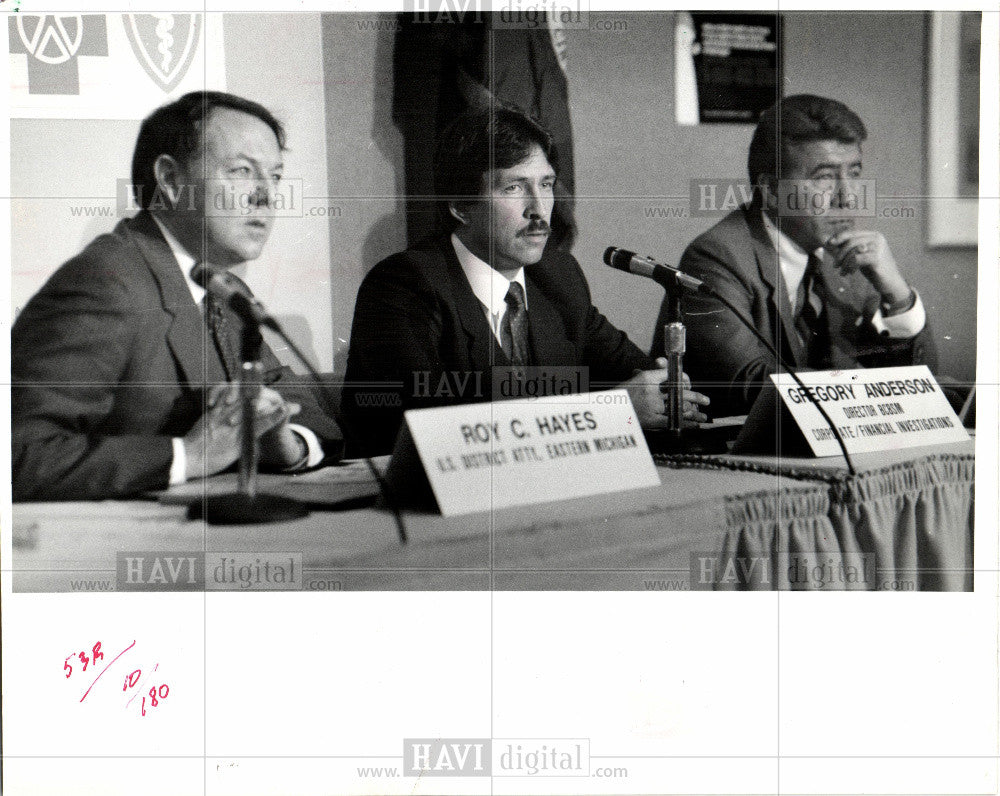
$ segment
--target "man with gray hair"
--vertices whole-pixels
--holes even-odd
[[[923,364],[936,367],[936,355],[922,301],[903,275],[882,232],[871,229],[861,207],[862,144],[868,135],[860,117],[839,101],[811,95],[793,95],[764,111],[749,146],[748,169],[754,198],[693,241],[683,254],[680,269],[702,280],[735,305],[793,366],[815,369],[842,369]],[[780,369],[772,354],[717,300],[698,294],[687,299],[685,317],[689,338],[685,367],[697,389],[711,397],[716,416],[747,413],[768,375]],[[661,351],[667,306],[663,305],[654,335],[653,352]]]

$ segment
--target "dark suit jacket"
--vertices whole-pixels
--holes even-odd
[[[448,236],[440,236],[383,260],[367,275],[360,288],[356,304],[342,404],[344,419],[369,454],[390,452],[405,409],[491,400],[492,393],[491,367],[509,364],[461,267]],[[525,269],[533,364],[540,366],[587,366],[591,388],[608,388],[630,378],[636,369],[652,368],[651,360],[592,306],[589,289],[577,261],[561,251],[547,251],[542,261]]]
[[[15,501],[114,498],[167,487],[172,459],[172,437],[184,436],[201,415],[206,385],[225,381],[224,370],[199,308],[195,303],[178,264],[150,214],[143,212],[93,241],[84,251],[63,265],[21,311],[12,330],[12,433],[13,497]],[[294,373],[283,368],[265,343],[261,359],[284,397],[302,404],[303,411],[294,421],[314,430],[331,453],[338,447],[339,428],[323,414],[307,386],[294,384]],[[238,330],[240,322],[232,316],[231,326]]]
[[[680,269],[704,281],[734,304],[793,366],[806,367],[806,354],[794,326],[793,312],[781,275],[777,254],[760,218],[759,206],[753,203],[733,212],[690,244],[683,254]],[[714,416],[747,413],[767,376],[779,370],[773,356],[720,302],[702,295],[685,296],[685,323],[687,327],[687,352],[684,366],[695,388],[711,397]],[[824,370],[926,364],[933,370],[938,362],[928,324],[914,339],[896,339],[880,336],[870,322],[879,305],[880,295],[860,272],[843,277],[833,266],[824,266],[819,291],[824,298],[826,327],[830,345]],[[666,305],[661,307],[651,351],[662,352]]]

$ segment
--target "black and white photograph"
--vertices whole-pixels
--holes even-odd
[[[0,0],[6,21],[7,199],[10,479],[3,479],[3,760],[0,783],[9,793],[318,794],[994,794],[1000,792],[997,455],[998,224],[997,81],[1000,17],[995,8],[847,10],[800,6],[623,10],[571,2],[416,0],[366,7],[189,4],[166,12],[145,3],[83,11],[33,0]]]

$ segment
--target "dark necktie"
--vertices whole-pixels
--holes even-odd
[[[228,381],[234,381],[238,379],[241,369],[241,359],[233,327],[222,306],[209,292],[205,294],[205,309],[206,321],[215,346],[223,365]]]
[[[529,361],[528,340],[528,316],[526,308],[524,290],[518,282],[511,282],[505,298],[507,310],[501,323],[500,334],[502,349],[513,365],[527,365]]]
[[[822,317],[822,310],[818,312],[810,299],[815,291],[822,299],[820,274],[821,260],[815,255],[810,255],[804,275],[797,291],[795,313],[795,326],[801,338],[807,354],[807,366],[817,368],[822,367],[826,358],[825,327]]]

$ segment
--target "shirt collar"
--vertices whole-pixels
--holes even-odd
[[[527,294],[523,267],[518,270],[512,279],[508,279],[502,274],[471,252],[456,235],[452,233],[451,242],[463,271],[477,299],[493,314],[503,313],[506,309],[506,298],[511,282],[517,281],[524,290],[526,308],[527,306]]]
[[[195,303],[200,304],[206,291],[191,279],[191,271],[197,261],[183,246],[156,214],[151,214],[173,255],[181,271]]]

